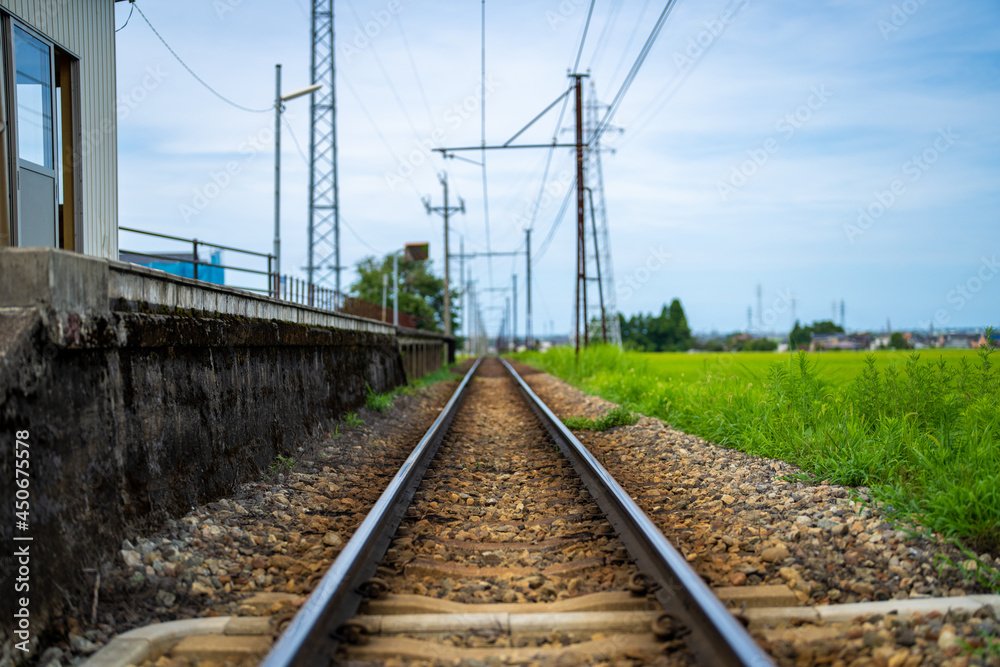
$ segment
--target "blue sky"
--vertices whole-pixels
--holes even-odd
[[[654,311],[678,296],[695,331],[746,329],[748,306],[764,330],[782,332],[791,326],[791,302],[799,320],[828,319],[844,300],[847,329],[926,328],[1000,325],[1000,6],[985,0],[949,3],[940,0],[791,2],[679,1],[613,120],[624,132],[606,134],[609,150],[602,157],[618,306],[625,314]],[[438,272],[444,259],[440,217],[426,215],[421,196],[442,203],[437,173],[444,168],[468,212],[453,218],[453,249],[463,237],[467,252],[487,249],[480,167],[456,160],[424,159],[402,183],[389,177],[418,145],[438,136],[448,145],[479,144],[480,2],[342,1],[337,3],[339,163],[343,264],[414,241],[429,241]],[[178,64],[136,13],[118,36],[120,224],[269,252],[273,234],[273,113],[242,112],[213,97]],[[263,109],[274,103],[274,63],[282,62],[284,91],[309,84],[309,1],[186,0],[157,4],[141,0],[138,6],[188,65],[223,95],[245,106]],[[590,2],[486,1],[486,141],[503,143],[566,88]],[[611,100],[663,7],[663,2],[597,0],[582,60],[603,103]],[[544,254],[537,257],[563,199],[559,194],[538,212],[533,230],[535,333],[564,333],[571,327],[576,222],[566,215]],[[491,249],[516,250],[523,240],[524,214],[538,195],[546,151],[524,150],[487,154]],[[307,169],[286,128],[282,137],[282,260],[286,273],[306,265]],[[303,150],[308,150],[308,99],[289,101],[285,115]],[[491,284],[502,287],[518,272],[523,312],[524,259],[495,258]],[[551,141],[557,113],[550,113],[520,139],[530,143]],[[566,149],[554,155],[549,181],[572,169],[572,154]],[[490,268],[484,259],[469,262],[481,288],[490,285]],[[375,36],[351,49],[361,19]],[[122,248],[151,247],[122,233]],[[117,26],[124,23],[130,7],[117,3]],[[498,325],[499,309],[484,314],[492,330]],[[502,294],[492,291],[483,302],[502,303]],[[764,311],[756,312],[758,283]]]

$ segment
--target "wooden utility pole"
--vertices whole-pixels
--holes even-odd
[[[448,192],[447,173],[443,172],[438,176],[443,188],[444,205],[440,207],[432,207],[430,203],[430,197],[424,198],[423,202],[429,216],[433,211],[442,214],[444,222],[444,251],[445,255],[444,270],[444,335],[451,335],[450,283],[449,223],[449,213],[454,212],[465,213],[464,201],[459,197],[460,206],[454,207],[448,207]]]

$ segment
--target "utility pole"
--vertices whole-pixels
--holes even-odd
[[[532,314],[531,291],[531,228],[525,230],[526,236],[526,349],[532,349]]]
[[[511,334],[513,342],[514,351],[517,352],[517,274],[512,274],[512,281],[513,306],[512,315],[512,327]]]
[[[393,253],[393,302],[394,306],[393,319],[393,325],[398,328],[399,324],[399,293],[398,289],[399,285],[398,272],[398,251]]]
[[[273,250],[275,257],[274,272],[277,277],[277,283],[279,287],[281,278],[280,251],[280,158],[281,144],[280,140],[281,130],[280,120],[281,106],[281,64],[276,64],[275,77],[276,75],[275,114],[275,176],[274,199],[274,233]]]
[[[381,321],[384,322],[386,321],[387,287],[388,287],[388,276],[386,273],[382,273],[382,282],[383,286],[382,293],[382,306]]]
[[[461,311],[460,327],[463,335],[468,337],[466,310],[466,301],[465,278],[464,261],[465,257],[464,248],[464,236],[460,236],[460,260],[459,283],[462,287],[461,292],[461,301],[460,305]]]
[[[583,112],[582,79],[588,75],[575,73],[570,75],[575,81],[574,89],[576,130],[575,134],[577,197],[577,265],[575,319],[575,355],[578,360],[580,344],[581,296],[583,303],[583,316],[586,320],[586,268],[585,245],[585,202]],[[584,344],[586,347],[587,340],[586,323],[584,320]]]
[[[506,297],[506,312],[504,328],[506,334],[511,321],[511,301],[510,297]],[[509,340],[510,342],[510,334],[505,335],[504,345],[506,350],[509,351],[510,347]]]
[[[444,222],[444,251],[445,255],[444,270],[444,327],[445,335],[451,335],[450,283],[449,227],[449,213],[454,212],[465,213],[464,201],[459,197],[460,206],[456,207],[448,207],[448,192],[447,173],[443,172],[438,176],[443,188],[444,205],[440,207],[431,207],[430,198],[426,197],[422,200],[429,216],[433,211],[442,214]]]

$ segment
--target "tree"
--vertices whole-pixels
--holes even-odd
[[[407,261],[401,257],[398,261],[399,279],[399,310],[414,315],[418,329],[439,332],[443,330],[443,310],[444,280],[431,273],[432,264],[431,260],[419,261]],[[356,265],[359,277],[350,287],[352,293],[361,299],[378,304],[382,302],[382,274],[390,275],[387,299],[387,306],[392,307],[392,254],[380,259],[372,256],[363,258]],[[458,331],[458,317],[456,309],[452,308],[452,331]],[[451,301],[453,305],[458,303],[459,291],[451,290]]]
[[[901,332],[892,332],[890,339],[889,347],[898,350],[905,350],[910,348],[910,345]]]
[[[812,331],[811,327],[801,327],[797,319],[793,328],[789,335],[789,348],[793,350],[808,348],[812,338]]]
[[[812,340],[813,334],[824,334],[843,333],[846,331],[842,327],[829,320],[823,321],[814,321],[811,326],[801,327],[797,319],[795,324],[789,335],[789,345],[790,349],[803,349],[808,348]]]
[[[632,316],[627,320],[619,313],[619,320],[623,343],[627,348],[642,351],[684,351],[691,347],[693,339],[681,304],[678,299],[674,299],[669,306],[664,305],[658,316],[640,314]]]
[[[814,334],[825,334],[844,333],[845,331],[842,327],[829,320],[824,321],[816,321],[812,324],[811,329]]]

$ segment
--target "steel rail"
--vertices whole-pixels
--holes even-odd
[[[329,665],[341,640],[335,633],[343,623],[354,616],[364,597],[359,587],[373,575],[391,540],[430,462],[433,458],[459,407],[471,379],[481,363],[481,358],[475,362],[435,421],[408,457],[366,517],[261,665],[265,667]]]
[[[506,360],[500,358],[503,364],[511,374],[528,403],[582,479],[590,492],[608,518],[642,571],[659,585],[655,595],[666,611],[692,631],[685,639],[698,658],[706,664],[721,667],[773,667],[774,662],[756,643],[740,622],[729,612],[700,577],[610,474],[541,400]]]

